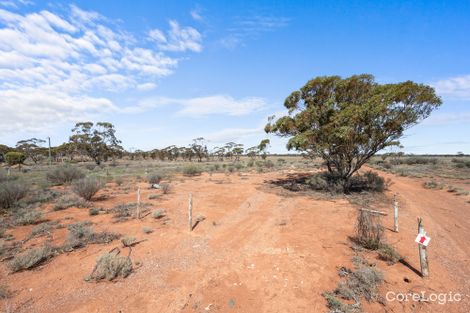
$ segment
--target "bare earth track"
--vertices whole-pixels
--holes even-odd
[[[110,215],[88,216],[88,210],[75,208],[53,213],[47,205],[43,210],[50,221],[59,219],[65,224],[83,220],[91,220],[97,230],[108,230],[146,240],[134,247],[131,256],[133,262],[139,264],[128,278],[112,282],[86,282],[83,278],[90,273],[98,256],[121,244],[117,241],[104,245],[90,245],[83,249],[60,255],[33,271],[9,274],[5,266],[1,266],[0,277],[14,292],[13,298],[1,301],[0,309],[9,312],[258,312],[327,312],[322,292],[334,289],[339,279],[337,269],[341,266],[352,267],[351,259],[354,254],[348,236],[354,235],[354,223],[357,209],[345,199],[323,200],[270,185],[268,181],[286,176],[287,172],[263,174],[250,173],[239,175],[214,174],[174,180],[171,193],[156,200],[147,200],[148,195],[155,192],[142,183],[144,201],[151,203],[153,208],[166,208],[169,219],[166,224],[147,216],[141,220],[113,223]],[[422,187],[422,180],[399,177],[382,173],[394,181],[386,195],[397,193],[400,204],[400,232],[396,234],[386,230],[387,239],[408,261],[409,267],[400,263],[390,266],[376,258],[376,254],[368,253],[367,258],[385,272],[385,282],[379,290],[383,296],[387,291],[404,292],[425,290],[429,292],[459,292],[464,295],[461,302],[442,305],[428,302],[388,302],[384,305],[364,303],[364,312],[470,312],[470,272],[470,235],[470,205],[461,197],[457,197],[444,191],[427,190]],[[420,269],[415,242],[417,216],[423,217],[426,228],[432,238],[429,253],[431,275],[426,279],[419,277],[411,268]],[[194,197],[194,212],[203,214],[206,218],[189,234],[187,223],[187,202],[190,191]],[[116,204],[135,201],[135,193],[125,194],[119,192],[96,204],[109,209]],[[31,226],[23,226],[10,231],[18,241],[29,234]],[[64,240],[66,229],[58,229],[53,234],[54,242],[58,244]],[[142,226],[152,227],[155,232],[148,234],[142,233]],[[385,227],[392,228],[392,217],[384,218]],[[380,209],[391,213],[393,209],[389,206]],[[118,189],[112,184],[108,184],[108,191]]]

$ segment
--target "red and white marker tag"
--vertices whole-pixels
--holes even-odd
[[[427,246],[429,243],[431,239],[430,237],[425,234],[418,234],[415,240],[415,242],[424,246]]]

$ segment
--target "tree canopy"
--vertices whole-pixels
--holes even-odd
[[[432,87],[408,81],[399,83],[383,84],[376,83],[372,75],[363,74],[344,78],[337,76],[321,76],[308,81],[300,90],[292,92],[285,100],[284,105],[288,110],[290,114],[269,123],[265,126],[265,131],[289,138],[287,148],[307,153],[311,157],[319,156],[324,159],[329,172],[339,178],[346,188],[350,177],[371,157],[380,150],[390,146],[397,145],[405,130],[428,117],[432,111],[441,105],[441,100],[436,94]]]

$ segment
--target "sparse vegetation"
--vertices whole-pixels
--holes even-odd
[[[41,247],[30,249],[14,257],[12,261],[8,265],[11,272],[16,272],[24,270],[28,270],[36,267],[47,261],[49,259],[54,255],[54,251],[52,247],[47,244]]]
[[[153,228],[145,226],[142,228],[142,230],[145,234],[149,234],[153,232],[154,231]]]
[[[163,173],[159,172],[151,172],[147,177],[148,182],[151,184],[159,184],[164,177]]]
[[[164,209],[159,209],[155,210],[152,214],[152,217],[155,219],[159,219],[165,216],[165,214],[166,214]]]
[[[101,209],[97,208],[93,207],[95,208],[90,208],[89,211],[89,215],[92,216],[99,215],[100,211],[100,210]]]
[[[443,185],[433,180],[429,180],[431,181],[426,181],[423,183],[423,187],[426,189],[442,189],[443,187]]]
[[[105,279],[111,281],[119,277],[126,278],[133,270],[131,258],[122,256],[117,252],[113,251],[100,256],[97,260],[96,265],[90,277],[87,277],[86,280],[93,280],[97,281]]]
[[[167,194],[169,193],[171,189],[171,185],[168,183],[164,183],[160,184],[160,189],[161,189],[163,194]]]
[[[382,243],[379,249],[378,250],[378,254],[380,259],[387,262],[390,265],[394,264],[401,260],[402,259],[401,257],[395,249],[390,245]]]
[[[76,194],[89,201],[103,186],[102,182],[98,179],[94,177],[86,177],[88,178],[84,178],[77,181],[73,184],[72,189]]]
[[[67,238],[66,248],[71,249],[83,247],[89,244],[97,244],[108,243],[120,237],[120,235],[115,233],[107,232],[95,232],[92,227],[90,221],[84,221],[71,224],[68,227],[69,232]]]
[[[185,176],[196,176],[201,174],[202,172],[201,168],[200,167],[196,165],[191,164],[183,167],[182,172]]]
[[[14,206],[20,200],[24,198],[27,194],[29,190],[28,186],[24,182],[20,181],[7,180],[0,183],[0,209],[8,209]]]
[[[16,211],[14,215],[14,223],[17,225],[33,225],[45,221],[43,213],[30,208],[26,208]]]
[[[71,183],[76,180],[84,178],[85,174],[78,168],[74,166],[68,165],[61,166],[56,166],[47,172],[46,176],[49,181],[57,185],[67,184]]]
[[[56,202],[53,207],[53,210],[56,211],[63,210],[71,207],[84,208],[88,207],[89,203],[82,198],[72,194],[66,194],[62,196],[56,201]]]

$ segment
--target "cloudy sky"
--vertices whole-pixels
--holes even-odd
[[[269,115],[283,115],[283,99],[310,79],[319,75],[349,75],[363,73],[373,73],[379,82],[397,82],[409,79],[433,85],[444,101],[443,107],[422,124],[408,131],[403,141],[405,151],[413,153],[454,153],[458,151],[470,152],[470,35],[470,1],[397,1],[393,4],[387,1],[230,1],[79,1],[0,0],[0,143],[12,146],[19,140],[34,137],[44,138],[50,135],[53,145],[66,141],[74,124],[79,121],[109,121],[116,125],[118,135],[127,149],[153,149],[173,144],[186,145],[195,137],[205,137],[213,146],[233,140],[251,147],[267,136],[262,131]],[[271,152],[284,152],[285,141],[269,136],[272,141]]]

